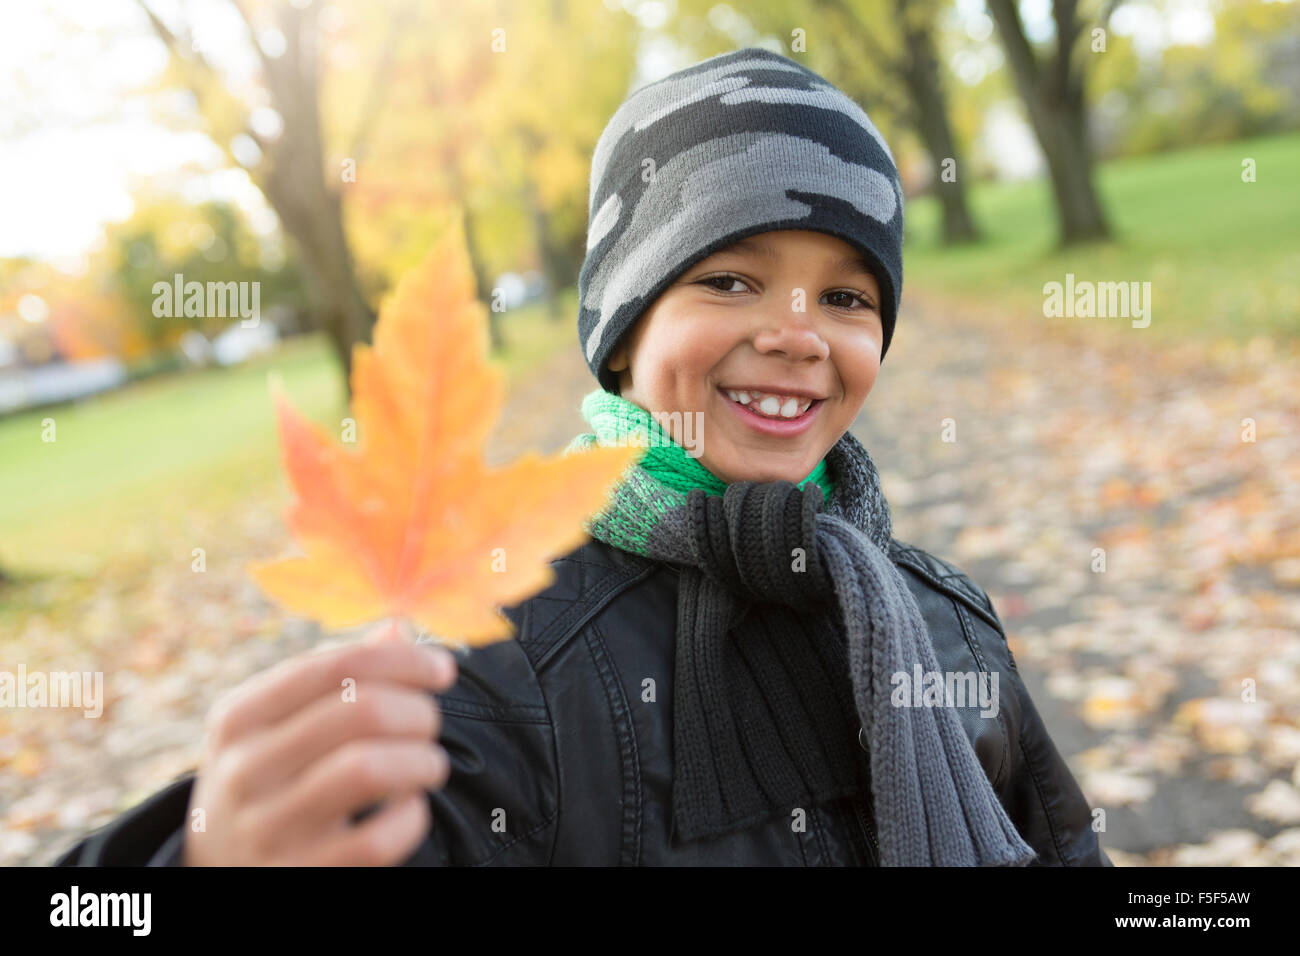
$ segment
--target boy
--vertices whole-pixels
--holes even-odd
[[[649,447],[589,528],[593,540],[555,563],[556,584],[508,611],[518,638],[467,652],[456,667],[447,654],[387,639],[290,660],[249,682],[215,709],[200,774],[183,777],[66,853],[61,864],[355,863],[576,865],[1110,865],[1091,827],[1091,812],[1024,689],[988,595],[952,566],[894,540],[874,463],[848,430],[864,404],[892,336],[901,291],[902,193],[890,151],[863,110],[812,71],[767,50],[743,49],[704,61],[634,93],[612,117],[593,154],[586,263],[581,272],[580,346],[601,387],[582,403],[593,432],[574,439],[572,454],[598,442],[636,441]],[[364,709],[337,701],[340,676],[356,676]],[[364,821],[356,813],[386,795],[393,798]],[[205,810],[205,829],[187,827],[193,809]]]

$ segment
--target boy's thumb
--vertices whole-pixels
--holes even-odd
[[[379,643],[399,641],[403,641],[403,635],[397,618],[390,618],[373,626],[367,633],[365,639],[366,643]]]

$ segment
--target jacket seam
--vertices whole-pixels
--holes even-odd
[[[807,841],[807,834],[794,833],[796,844],[798,846],[804,867],[808,867],[812,865],[809,861],[808,857],[808,853],[806,845]]]
[[[536,670],[526,652],[523,657],[541,704],[518,704],[494,707],[456,698],[445,699],[439,698],[440,706],[446,712],[460,717],[487,722],[541,725],[548,725],[551,745],[551,765],[555,782],[555,806],[550,814],[533,827],[517,835],[484,859],[471,864],[477,866],[488,865],[512,847],[548,827],[552,827],[551,846],[548,862],[553,858],[558,837],[558,827],[553,826],[559,818],[562,802],[562,782],[556,741],[557,737],[553,716]],[[445,703],[453,704],[451,708],[446,708]]]
[[[905,557],[907,552],[897,551],[893,556],[895,563],[907,569],[929,583],[935,588],[955,599],[960,601],[993,627],[1005,640],[1005,633],[1002,627],[995,617],[977,603],[968,595],[958,589],[946,584],[927,569]]]
[[[810,806],[809,813],[814,819],[816,839],[819,855],[819,866],[829,866],[831,857],[824,830],[828,824],[824,821],[830,816],[817,806]]]
[[[622,765],[620,865],[639,866],[643,798],[634,724],[626,695],[613,669],[601,630],[595,622],[587,630],[587,643],[607,698]]]
[[[563,780],[558,750],[558,740],[553,713],[539,674],[526,651],[522,656],[539,704],[526,704],[520,703],[497,706],[485,705],[459,698],[439,698],[440,706],[446,712],[463,718],[495,723],[546,726],[549,732],[551,753],[550,766],[555,788],[555,805],[551,813],[538,824],[509,841],[488,857],[474,865],[479,866],[488,864],[514,845],[546,828],[551,827],[550,849],[546,865],[551,865],[558,842],[558,826],[563,800]]]
[[[470,719],[500,723],[545,724],[550,722],[546,708],[536,705],[515,705],[508,707],[494,707],[456,698],[447,698],[439,695],[437,698],[440,709],[445,713]]]
[[[1019,742],[1026,766],[1037,793],[1060,861],[1068,866],[1074,865],[1067,853],[1059,837],[1057,825],[1050,808],[1043,788],[1035,771],[1030,749],[1025,746],[1023,726],[1019,738]]]
[[[583,626],[621,593],[651,574],[655,571],[655,564],[647,563],[641,567],[631,566],[625,570],[616,572],[600,581],[586,601],[574,601],[543,630],[537,637],[528,639],[528,646],[544,648],[534,663],[534,670],[541,671],[567,640],[571,639]]]
[[[982,653],[979,641],[975,635],[973,625],[964,607],[954,600],[953,604],[958,614],[965,639],[982,671],[986,673],[992,673]],[[1003,744],[1002,758],[996,771],[992,782],[995,789],[1004,779],[1004,771],[1006,770],[1010,745],[1005,723],[1000,714],[996,718]]]
[[[979,641],[975,636],[973,626],[970,622],[970,618],[962,604],[955,600],[951,599],[963,631],[963,635],[977,663],[982,671],[989,672],[990,668],[983,654]]]
[[[560,762],[558,741],[559,735],[556,731],[554,716],[544,689],[533,665],[530,660],[529,665],[539,690],[550,728],[551,756],[551,764],[554,769],[554,774],[556,793],[556,802],[555,809],[550,819],[554,822],[551,833],[551,845],[547,860],[547,867],[554,865],[554,859],[558,847],[560,823],[562,816],[563,796],[564,792],[562,767]]]
[[[488,857],[473,864],[473,866],[483,866],[489,864],[503,853],[523,840],[544,829],[551,825],[558,818],[559,808],[558,799],[556,809],[549,816],[533,827],[519,834],[509,841],[501,846]]]

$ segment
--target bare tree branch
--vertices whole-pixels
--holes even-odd
[[[1061,91],[1069,90],[1071,83],[1072,58],[1081,27],[1077,17],[1077,0],[1053,0],[1052,6],[1057,38],[1057,54],[1049,64],[1052,80]]]
[[[217,98],[232,111],[264,155],[254,179],[300,253],[306,296],[315,326],[328,334],[349,384],[353,346],[366,336],[375,318],[357,278],[354,260],[343,221],[339,186],[325,175],[320,100],[319,56],[314,8],[303,10],[288,2],[277,3],[277,20],[284,37],[284,50],[267,52],[258,41],[256,28],[242,0],[230,0],[250,35],[262,65],[264,87],[282,120],[282,134],[273,139],[261,136],[250,125],[246,103],[232,92],[212,64],[185,42],[185,34],[171,30],[144,0],[138,0],[155,31],[185,72],[181,79],[197,96],[212,139],[234,160],[229,142],[220,142],[229,132],[222,113],[205,112],[205,98]]]
[[[852,28],[852,40],[860,43],[867,48],[867,53],[890,73],[899,74],[905,67],[900,59],[889,53],[879,44],[869,26],[865,24],[859,14],[843,0],[825,0],[824,5],[827,11],[839,17],[845,25]]]
[[[263,49],[258,39],[256,28],[243,0],[230,0],[231,4],[239,14],[248,32],[251,46],[258,56],[264,70],[269,74],[274,68],[272,60]]]
[[[395,65],[395,51],[398,38],[403,29],[415,20],[415,8],[413,2],[404,5],[393,19],[386,37],[382,52],[365,98],[357,126],[350,140],[348,156],[358,160],[369,144],[369,137],[380,113],[380,109],[387,95]]]
[[[1039,81],[1039,62],[1025,34],[1015,0],[985,0],[988,10],[1000,30],[1012,74],[1025,102],[1030,103],[1034,100]]]
[[[175,33],[152,9],[144,0],[136,0],[148,18],[155,33],[168,48],[173,57],[182,63],[199,70],[211,79],[218,79],[217,71],[201,52],[194,48],[191,31],[187,27],[182,34]],[[244,116],[241,121],[242,132],[255,142],[264,154],[269,147],[269,141],[254,129],[248,117]],[[188,79],[187,84],[200,103],[206,93],[199,84]],[[229,143],[218,143],[229,158],[238,165],[242,165],[233,154]]]
[[[1109,0],[1098,21],[1098,25],[1104,29],[1109,29],[1109,23],[1110,19],[1116,10],[1125,0]]]

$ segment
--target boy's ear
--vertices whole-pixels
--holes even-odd
[[[611,354],[606,363],[608,370],[615,372],[623,371],[628,367],[626,351],[626,344],[622,343]]]
[[[611,354],[606,363],[606,368],[616,375],[615,393],[621,395],[625,392],[630,381],[630,371],[626,343],[619,345]]]

